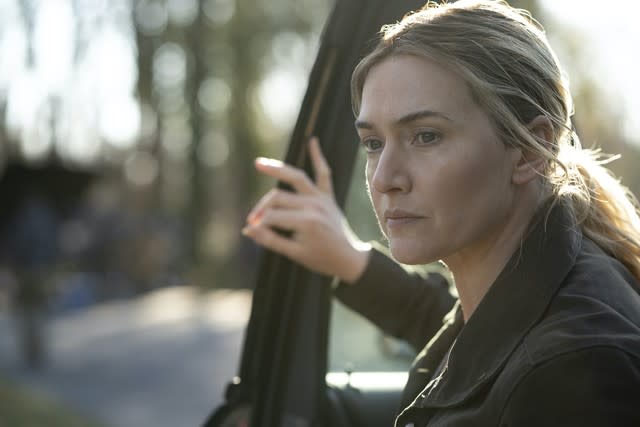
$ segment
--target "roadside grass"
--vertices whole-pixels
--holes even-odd
[[[89,419],[43,396],[31,392],[4,379],[0,379],[0,427],[104,427],[99,423]]]

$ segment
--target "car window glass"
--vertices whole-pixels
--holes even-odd
[[[332,310],[331,327],[329,346],[329,371],[406,371],[412,361],[414,354],[413,350],[405,343],[383,335],[377,328],[364,318],[334,299]],[[363,150],[359,150],[345,207],[345,213],[350,224],[355,233],[364,241],[376,241],[386,243],[379,229],[368,198],[365,181],[365,169],[366,157]]]

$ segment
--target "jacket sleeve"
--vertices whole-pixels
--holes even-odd
[[[417,350],[422,349],[430,339],[441,328],[443,317],[452,309],[455,299],[450,292],[450,284],[445,277],[437,273],[431,273],[425,276],[415,272],[410,272],[382,252],[382,250],[374,245],[366,268],[359,280],[351,285],[341,284],[337,287],[335,294],[339,300],[371,321],[386,333],[407,341]]]
[[[620,427],[640,426],[640,411],[638,407],[640,396],[640,360],[617,348],[605,347],[596,347],[565,354],[534,368],[517,386],[512,393],[505,408],[500,426],[509,427],[558,427],[562,426],[601,427],[613,426]]]

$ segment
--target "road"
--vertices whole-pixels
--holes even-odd
[[[46,367],[36,374],[25,369],[19,361],[12,319],[5,314],[0,314],[0,373],[112,427],[158,427],[199,426],[213,408],[221,401],[226,382],[235,374],[245,326],[250,312],[250,293],[246,291],[213,291],[202,295],[188,286],[160,290],[136,299],[109,303],[55,317],[48,322],[47,331],[49,352]]]

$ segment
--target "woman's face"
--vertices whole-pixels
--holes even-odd
[[[369,71],[363,89],[360,112],[355,123],[368,157],[366,174],[371,199],[381,228],[389,241],[392,254],[398,261],[409,264],[419,264],[482,252],[505,223],[513,203],[512,173],[518,158],[516,150],[507,147],[499,139],[488,117],[473,100],[465,83],[459,76],[434,62],[408,55],[396,55],[384,60]]]

